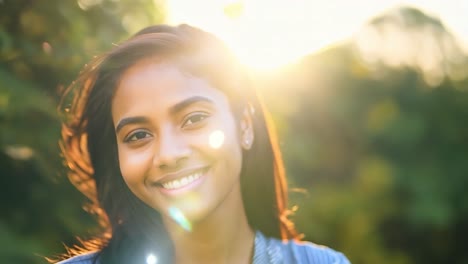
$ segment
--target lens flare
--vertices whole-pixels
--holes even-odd
[[[175,222],[179,224],[183,229],[187,231],[191,231],[192,227],[190,222],[188,221],[184,215],[181,210],[175,207],[171,207],[170,209],[169,207],[169,214]]]
[[[157,257],[153,254],[149,254],[146,259],[146,263],[149,264],[157,264],[158,262],[158,261]]]
[[[217,149],[221,147],[223,145],[225,137],[223,132],[219,130],[216,130],[212,132],[209,137],[209,144],[212,148]]]

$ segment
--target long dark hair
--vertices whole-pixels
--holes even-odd
[[[172,246],[162,222],[160,214],[136,197],[125,184],[120,171],[115,133],[111,113],[111,103],[115,89],[124,71],[142,59],[150,57],[157,61],[169,62],[177,66],[180,70],[209,81],[213,86],[223,91],[230,100],[231,107],[236,117],[240,119],[242,110],[249,109],[253,121],[255,140],[250,150],[243,152],[243,161],[241,173],[241,188],[244,206],[250,226],[268,236],[282,239],[295,238],[296,234],[294,227],[287,217],[287,187],[282,160],[270,118],[244,70],[221,42],[211,34],[187,25],[176,26],[159,25],[145,28],[107,53],[95,59],[85,67],[75,82],[66,90],[61,103],[64,118],[60,145],[67,164],[70,170],[69,177],[72,183],[92,201],[91,210],[100,216],[101,223],[107,228],[107,232],[94,243],[99,251],[99,255],[101,263],[137,263],[136,259],[142,258],[150,249],[169,261],[172,253]]]

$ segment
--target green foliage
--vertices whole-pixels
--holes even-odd
[[[463,78],[453,79],[447,71],[439,83],[435,85],[417,65],[389,65],[383,60],[368,61],[357,48],[354,39],[316,55],[308,57],[281,76],[267,82],[264,89],[273,89],[264,93],[279,122],[283,147],[291,185],[305,188],[291,195],[291,203],[299,208],[294,218],[299,229],[310,240],[342,250],[355,263],[468,263],[468,255],[461,245],[468,228],[467,193],[463,186],[467,186],[468,134],[468,91],[466,86],[468,63],[468,57],[455,48],[449,52],[457,52],[458,62],[452,69],[464,73]],[[409,16],[411,26],[436,27],[435,39],[447,33],[441,24],[428,17],[424,18],[421,12],[407,12],[403,9],[402,15]],[[416,34],[407,31],[407,37],[416,39]],[[374,21],[393,21],[386,17]],[[450,65],[450,61],[440,61],[445,65]],[[386,38],[390,45],[393,38]],[[407,25],[399,30],[404,32]]]
[[[0,173],[2,214],[0,218],[0,263],[44,263],[42,256],[51,256],[65,252],[62,243],[69,245],[76,243],[75,236],[89,237],[97,228],[93,218],[80,208],[85,201],[81,195],[69,183],[59,155],[58,142],[60,135],[60,121],[56,110],[59,100],[59,92],[70,84],[84,64],[92,57],[110,48],[112,44],[121,40],[143,27],[162,21],[162,6],[151,0],[130,1],[90,0],[69,1],[55,0],[41,1],[19,0],[0,1]]]

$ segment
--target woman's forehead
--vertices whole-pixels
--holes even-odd
[[[162,110],[170,107],[192,97],[202,97],[215,104],[227,102],[227,99],[222,91],[212,86],[204,79],[187,74],[181,71],[177,66],[170,64],[163,64],[151,62],[137,64],[128,69],[123,75],[114,95],[112,102],[113,113],[115,114],[121,110],[125,112],[134,109],[141,109],[141,106],[145,105],[152,108],[158,108]]]
[[[218,87],[213,87],[209,81],[204,78],[193,75],[183,70],[177,65],[170,63],[163,63],[146,60],[138,63],[128,68],[122,75],[116,89],[116,94],[121,92],[130,93],[137,93],[143,90],[148,89],[155,93],[159,92],[161,96],[168,94],[175,91],[183,91],[193,93],[202,92],[213,89],[219,90]]]

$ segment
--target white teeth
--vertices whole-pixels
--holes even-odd
[[[183,177],[183,178],[167,182],[166,182],[162,184],[163,188],[168,189],[176,189],[184,187],[189,184],[201,177],[202,173],[200,172],[198,172],[185,177]]]

